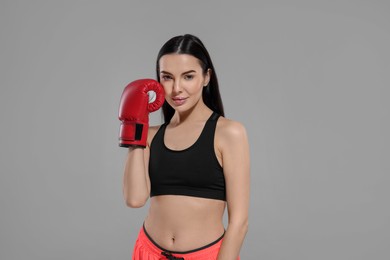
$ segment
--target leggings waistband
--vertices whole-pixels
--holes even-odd
[[[147,238],[158,248],[164,252],[178,254],[187,254],[192,253],[206,249],[216,244],[222,240],[224,236],[225,232],[223,233],[221,237],[220,237],[216,240],[202,247],[187,251],[171,251],[164,248],[157,244],[151,237],[147,232],[144,223],[143,226],[143,230]]]

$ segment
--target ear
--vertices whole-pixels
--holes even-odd
[[[210,68],[206,71],[205,76],[204,86],[207,86],[208,85],[211,78],[211,75],[212,71]]]

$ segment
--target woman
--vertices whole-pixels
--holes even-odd
[[[248,227],[249,189],[249,150],[246,129],[239,123],[225,118],[215,70],[210,57],[202,42],[196,36],[188,35],[174,37],[164,44],[157,57],[157,78],[163,87],[165,100],[163,110],[165,123],[161,126],[150,127],[147,132],[147,140],[145,145],[130,145],[124,172],[124,196],[128,207],[143,207],[150,196],[150,208],[134,248],[133,259],[203,259],[234,260],[239,259],[239,253]],[[222,219],[226,206],[228,210],[228,225],[225,230]]]

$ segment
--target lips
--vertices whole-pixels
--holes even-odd
[[[173,97],[172,100],[175,105],[179,106],[184,104],[187,99],[186,97]]]

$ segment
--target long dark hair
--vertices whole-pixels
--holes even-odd
[[[198,37],[190,34],[184,34],[186,35],[176,36],[167,41],[160,50],[158,54],[156,64],[157,79],[160,83],[160,75],[159,60],[163,55],[176,53],[177,54],[188,54],[197,58],[200,62],[204,75],[210,68],[211,72],[210,80],[207,86],[203,88],[202,97],[205,104],[212,110],[224,117],[224,111],[222,101],[220,94],[217,76],[212,61],[208,52],[204,45]],[[162,110],[165,122],[169,122],[174,114],[175,110],[165,101],[162,107]]]

